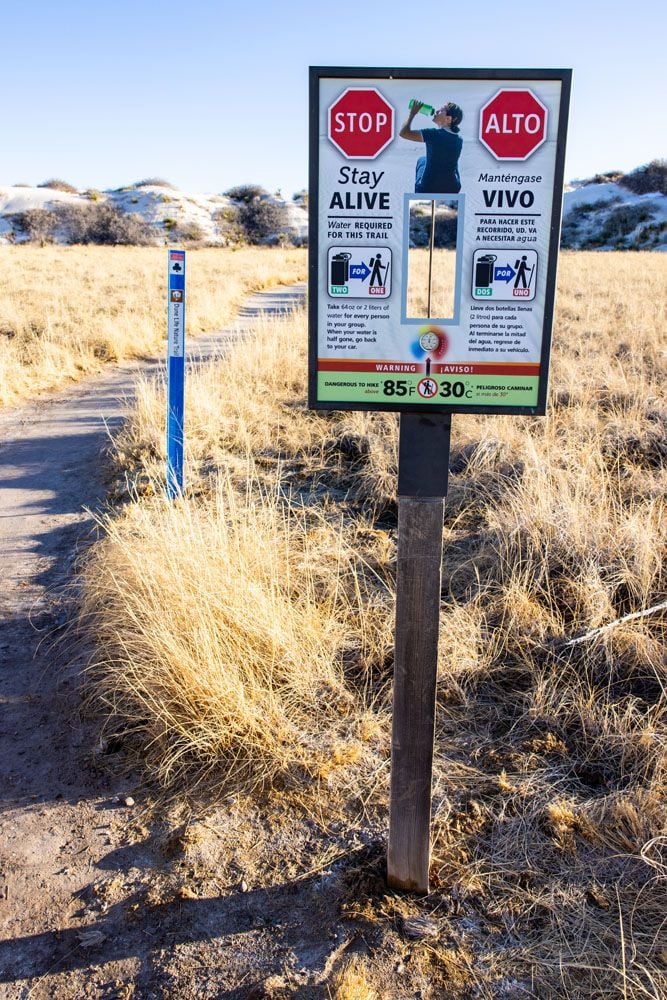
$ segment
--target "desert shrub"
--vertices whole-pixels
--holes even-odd
[[[430,235],[430,214],[427,218],[426,214],[416,213],[411,217],[409,234],[410,246],[422,248],[428,246]]]
[[[645,205],[633,205],[629,204],[619,206],[608,214],[601,228],[600,235],[603,241],[620,238],[628,235],[641,223],[652,219],[652,210]]]
[[[610,207],[621,200],[619,196],[614,197],[593,202],[582,202],[572,207],[570,214],[577,216],[585,216],[593,212]]]
[[[53,241],[55,231],[59,220],[55,212],[44,209],[29,209],[23,212],[10,215],[8,219],[15,231],[29,242],[43,244]]]
[[[587,250],[595,250],[604,246],[606,242],[606,238],[597,233],[581,240],[581,242],[577,244],[567,243],[562,241],[561,245],[565,247],[571,246],[575,246],[580,249]]]
[[[235,186],[226,191],[225,195],[233,200],[243,202],[247,204],[258,198],[268,197],[268,191],[259,185],[247,184]]]
[[[265,197],[256,197],[239,207],[239,220],[249,243],[259,243],[277,236],[284,237],[287,226],[287,213],[285,207],[277,204]]]
[[[435,227],[435,245],[439,248],[448,248],[452,249],[456,247],[457,231],[457,219],[455,215],[442,215],[436,216]]]
[[[198,222],[193,220],[181,226],[181,239],[187,242],[203,242],[206,238],[206,232],[203,226]]]
[[[596,213],[605,211],[621,200],[619,195],[592,202],[584,202],[574,205],[563,218],[561,237],[561,248],[576,248],[582,238],[580,231],[582,222]],[[603,244],[605,240],[597,233],[591,236],[585,237],[581,245],[586,245],[592,248]]]
[[[661,222],[653,223],[642,228],[637,239],[639,244],[650,244],[646,249],[657,245],[663,241],[667,232],[667,222]]]
[[[87,205],[58,205],[54,213],[64,230],[66,241],[71,244],[126,245],[147,245],[154,239],[155,233],[151,226],[138,215],[124,212],[120,209],[107,203],[94,203]]]
[[[72,185],[60,179],[50,179],[37,185],[38,188],[46,188],[72,194],[78,194],[78,189]]]
[[[436,247],[452,249],[456,247],[457,229],[457,218],[455,213],[438,208],[435,218],[435,230],[434,241]],[[410,245],[414,247],[428,247],[430,243],[431,227],[431,207],[423,211],[418,211],[411,215],[410,228]]]
[[[231,245],[241,244],[246,242],[245,232],[239,217],[239,208],[236,206],[226,206],[216,211],[213,216],[218,232],[224,239],[226,244]]]
[[[623,171],[613,170],[605,173],[598,173],[593,176],[582,181],[581,183],[585,186],[593,184],[612,183],[617,183],[623,176]]]
[[[169,189],[176,190],[175,185],[165,179],[157,177],[149,177],[133,183],[130,187],[133,189],[150,186],[167,188]]]
[[[649,163],[636,169],[620,178],[620,184],[638,194],[654,193],[667,194],[667,159],[655,159]]]
[[[292,199],[293,203],[299,204],[306,208],[308,207],[308,189],[303,189],[299,191],[294,193]]]
[[[561,232],[560,245],[561,249],[572,249],[578,247],[578,237],[579,223],[575,220],[563,220]]]
[[[195,220],[178,222],[177,220],[170,220],[173,224],[170,228],[170,237],[174,240],[184,243],[201,243],[205,241],[207,237],[207,233],[201,224]]]

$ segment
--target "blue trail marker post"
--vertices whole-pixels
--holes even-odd
[[[185,324],[185,281],[186,255],[184,250],[168,249],[168,380],[167,403],[167,481],[166,490],[168,499],[173,499],[183,491],[184,413],[184,402],[185,374],[184,370]]]

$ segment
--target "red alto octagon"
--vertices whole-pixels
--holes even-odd
[[[546,140],[547,109],[529,89],[501,89],[482,108],[480,114],[480,140],[497,160],[525,160]]]
[[[374,159],[392,141],[394,132],[394,109],[376,88],[347,88],[328,110],[328,138],[347,159]]]

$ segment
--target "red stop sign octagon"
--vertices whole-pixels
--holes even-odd
[[[348,88],[328,109],[328,137],[340,152],[348,159],[362,158],[373,159],[392,141],[394,132],[394,109],[376,88]]]
[[[501,89],[483,107],[480,114],[480,140],[497,160],[525,160],[546,140],[547,109],[529,89]]]

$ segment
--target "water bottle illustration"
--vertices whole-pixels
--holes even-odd
[[[332,256],[330,262],[330,285],[343,286],[347,284],[349,276],[349,264],[352,254],[345,252],[341,252]]]
[[[435,112],[435,108],[429,104],[423,103],[418,113],[428,116],[432,117]],[[410,99],[409,104],[409,108],[412,109],[415,103],[419,103],[417,99]]]
[[[493,281],[494,275],[494,266],[497,256],[493,254],[486,254],[478,258],[475,268],[475,286],[481,288],[486,287],[490,287]]]

